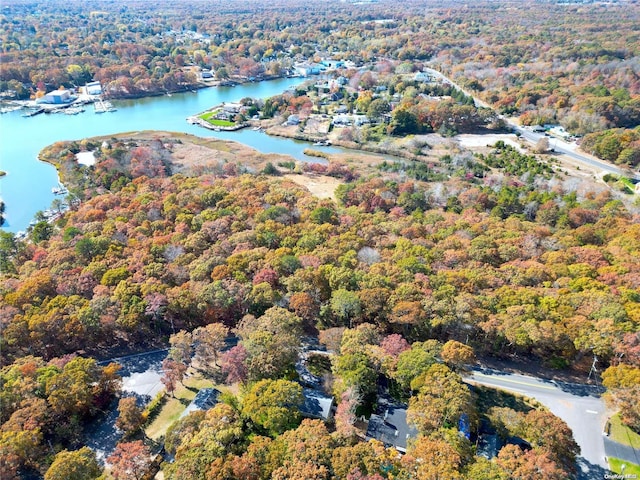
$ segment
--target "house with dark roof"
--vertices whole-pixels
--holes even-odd
[[[370,440],[375,439],[380,441],[387,446],[392,446],[402,453],[406,452],[407,444],[409,440],[417,436],[418,432],[416,428],[407,424],[407,406],[393,403],[380,399],[380,406],[377,413],[370,416],[366,434],[366,438]]]
[[[300,407],[300,411],[303,416],[307,418],[319,419],[325,421],[331,418],[332,414],[332,409],[334,400],[332,396],[329,396],[318,390],[309,388],[303,388],[304,404]]]
[[[203,388],[198,392],[193,400],[182,413],[179,418],[183,418],[193,411],[212,409],[218,402],[218,398],[221,393],[219,390],[212,388]]]

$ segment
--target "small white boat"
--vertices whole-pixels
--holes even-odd
[[[111,112],[116,111],[116,108],[108,101],[99,100],[94,103],[94,109],[95,113],[100,113]]]
[[[77,107],[72,107],[65,110],[67,111],[63,112],[68,115],[75,115],[85,111],[85,109],[79,106]]]

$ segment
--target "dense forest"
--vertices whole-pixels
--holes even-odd
[[[96,167],[80,167],[71,160],[80,143],[58,143],[43,154],[57,163],[72,191],[82,200],[54,224],[42,220],[32,228],[29,243],[2,232],[0,253],[4,275],[0,284],[2,329],[3,467],[10,473],[26,467],[47,470],[53,450],[78,446],[78,431],[57,431],[56,415],[71,415],[79,425],[95,412],[96,399],[109,394],[117,383],[117,368],[102,371],[76,354],[104,356],[117,350],[151,347],[171,336],[173,361],[166,364],[168,390],[184,373],[188,356],[179,352],[232,330],[241,343],[210,363],[220,365],[229,382],[246,384],[241,400],[230,400],[202,416],[191,417],[175,426],[193,433],[173,440],[176,462],[165,471],[173,478],[215,477],[254,478],[305,478],[307,468],[319,469],[316,479],[355,469],[374,477],[393,471],[423,479],[421,457],[445,454],[449,461],[435,471],[452,471],[450,478],[477,478],[476,471],[493,471],[497,479],[527,465],[545,465],[533,478],[568,478],[576,451],[566,436],[549,446],[540,434],[552,421],[559,436],[567,427],[539,411],[512,413],[505,432],[518,433],[537,448],[526,453],[511,445],[491,463],[474,456],[468,444],[450,431],[462,413],[473,414],[477,400],[461,382],[457,369],[477,356],[523,356],[552,368],[588,369],[594,356],[611,367],[604,376],[629,425],[638,428],[638,411],[633,399],[638,368],[640,237],[637,215],[605,191],[579,196],[564,187],[547,164],[501,143],[488,155],[444,157],[440,168],[432,164],[431,183],[405,163],[381,164],[383,173],[360,178],[330,164],[319,170],[349,180],[336,190],[337,202],[317,199],[298,186],[278,178],[241,174],[242,165],[213,161],[216,171],[198,176],[172,175],[171,140],[82,142],[100,152]],[[357,443],[346,433],[329,434],[320,422],[299,424],[300,416],[272,409],[258,415],[257,399],[271,395],[285,406],[297,405],[297,383],[288,383],[303,334],[320,337],[336,354],[331,361],[333,392],[346,414],[368,411],[375,402],[378,378],[387,378],[399,398],[409,401],[409,414],[422,434],[404,459],[381,464],[382,446]],[[324,438],[332,455],[311,448],[312,460],[290,456],[291,442],[304,442]],[[499,424],[505,411],[481,412]],[[35,408],[40,412],[36,423],[24,423]],[[283,475],[294,466],[302,477]]]
[[[466,368],[478,359],[520,361],[550,371],[587,376],[597,362],[608,400],[626,426],[640,433],[640,214],[625,179],[604,176],[615,188],[571,177],[548,155],[531,155],[500,140],[473,153],[444,142],[437,147],[414,135],[436,132],[443,136],[504,126],[496,112],[528,124],[560,124],[582,140],[582,149],[622,166],[640,165],[640,83],[638,79],[638,7],[636,3],[475,2],[471,4],[308,2],[146,2],[37,2],[10,0],[0,10],[0,92],[5,99],[28,99],[60,86],[77,87],[98,79],[107,98],[136,97],[201,87],[203,70],[220,82],[239,82],[293,74],[294,64],[329,59],[345,61],[331,76],[340,86],[305,85],[266,100],[242,99],[242,115],[278,125],[291,114],[304,120],[296,132],[302,133],[311,113],[321,118],[338,107],[376,119],[362,128],[343,126],[336,137],[349,146],[374,148],[392,136],[404,145],[398,156],[359,163],[352,154],[305,163],[239,150],[220,142],[198,164],[186,169],[184,142],[203,148],[216,142],[183,135],[146,133],[55,143],[42,152],[40,158],[55,165],[70,195],[52,205],[55,216],[37,215],[25,239],[0,230],[0,478],[91,479],[140,479],[160,462],[151,455],[161,449],[172,459],[161,466],[167,479],[497,479],[559,480],[575,477],[578,447],[567,424],[533,402],[470,386],[462,380]],[[131,397],[119,399],[117,424],[124,439],[106,459],[107,472],[84,442],[84,427],[111,407],[121,394],[120,366],[99,359],[170,346],[162,366],[164,391],[143,411]],[[224,390],[216,407],[177,419],[156,444],[141,431],[151,413],[184,387],[187,371],[204,375]],[[416,433],[403,455],[377,441],[363,441],[362,422],[379,408],[382,395],[407,406],[406,417]],[[297,368],[300,358],[338,405],[330,422],[302,418],[303,380]],[[504,444],[490,459],[480,455],[475,442],[483,428],[495,432]],[[330,199],[311,195],[298,179],[328,179],[338,185]],[[415,79],[426,68],[438,69],[460,85]],[[93,151],[96,165],[78,166],[76,153]],[[496,110],[475,104],[470,92]],[[322,352],[306,353],[308,340]]]

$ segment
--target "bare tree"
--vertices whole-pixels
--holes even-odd
[[[550,146],[549,139],[546,137],[541,137],[536,143],[534,149],[536,153],[545,153],[549,151],[550,150]]]

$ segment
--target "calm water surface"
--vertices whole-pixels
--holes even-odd
[[[247,84],[234,87],[210,88],[167,96],[112,102],[118,111],[95,115],[92,105],[86,105],[86,111],[77,115],[43,114],[28,118],[22,117],[22,110],[0,115],[0,170],[7,171],[7,176],[0,178],[0,194],[6,205],[6,223],[2,228],[11,232],[25,230],[36,212],[47,209],[55,197],[50,190],[59,184],[55,167],[37,160],[38,152],[46,146],[60,140],[79,140],[84,138],[130,131],[151,130],[164,130],[190,133],[205,137],[215,137],[238,141],[265,153],[277,153],[288,154],[299,160],[305,160],[303,150],[308,147],[308,143],[273,137],[248,129],[235,132],[214,132],[186,123],[186,117],[223,102],[236,102],[245,97],[264,98],[279,94],[291,86],[299,84],[301,80],[294,78]],[[329,147],[315,147],[330,152],[340,150]]]

